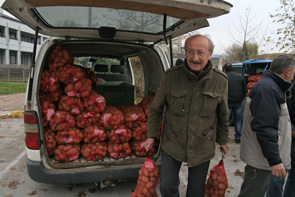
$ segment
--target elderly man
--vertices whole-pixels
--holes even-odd
[[[227,76],[222,72],[212,67],[211,61],[211,56],[213,52],[214,46],[211,40],[207,37],[203,35],[194,35],[186,40],[185,45],[186,56],[184,64],[167,70],[153,101],[149,111],[147,132],[148,138],[145,142],[146,151],[150,149],[157,134],[159,124],[165,107],[166,111],[162,141],[162,147],[160,181],[160,189],[162,197],[173,197],[179,196],[178,185],[179,187],[179,172],[182,162],[187,162],[188,168],[188,176],[187,197],[204,196],[205,190],[205,183],[210,161],[215,156],[215,141],[219,144],[222,152],[228,153],[228,148],[227,144],[228,136],[228,124],[227,101],[228,87]]]

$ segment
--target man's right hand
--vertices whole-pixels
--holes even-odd
[[[147,138],[145,142],[144,141],[144,146],[147,152],[150,148],[151,148],[154,142],[154,138]]]
[[[286,173],[284,165],[281,163],[273,166],[271,166],[271,169],[272,175],[279,177],[286,177]]]

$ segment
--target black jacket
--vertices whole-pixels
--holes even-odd
[[[229,71],[226,73],[228,77],[228,103],[231,104],[240,104],[244,99],[247,92],[247,89],[246,84],[242,76],[239,74],[232,71]]]
[[[256,132],[257,137],[258,141],[261,146],[262,151],[264,155],[268,160],[270,165],[275,165],[281,163],[279,151],[278,146],[278,138],[277,136],[279,128],[279,118],[281,110],[281,104],[286,103],[286,99],[285,94],[287,94],[291,89],[292,84],[284,80],[276,74],[270,71],[266,71],[264,75],[254,86],[248,96],[252,99],[250,107],[251,114],[255,117],[251,122],[251,126],[252,130]]]
[[[291,92],[291,98],[288,99],[287,102],[289,112],[292,125],[292,131],[294,131],[295,129],[295,80],[293,80],[293,86]],[[291,155],[291,160],[292,158],[291,162],[292,166],[293,169],[295,166],[295,139],[293,136],[292,138]]]

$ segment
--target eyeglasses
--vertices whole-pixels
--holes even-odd
[[[206,55],[210,53],[210,52],[199,51],[189,50],[190,51],[186,51],[186,54],[190,56],[194,56],[196,54],[200,57],[204,57]]]

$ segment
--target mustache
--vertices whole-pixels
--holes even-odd
[[[189,60],[190,63],[195,64],[202,64],[202,61],[200,60],[196,61],[192,60]]]

